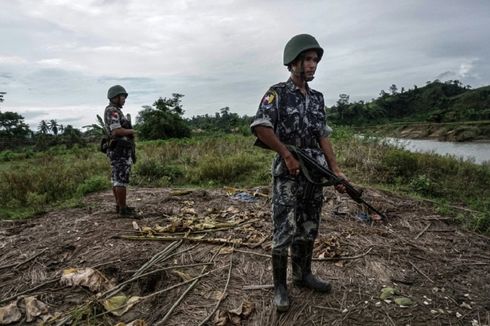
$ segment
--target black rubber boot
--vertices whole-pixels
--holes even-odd
[[[119,210],[119,217],[124,218],[130,217],[134,217],[136,216],[136,212],[134,207],[130,207],[126,206],[127,207],[120,207]]]
[[[289,302],[287,290],[287,262],[288,256],[286,255],[272,254],[273,280],[274,278],[274,304],[278,312],[286,312],[289,308]]]
[[[331,292],[331,285],[328,281],[324,281],[312,274],[311,268],[313,245],[313,241],[296,241],[291,245],[292,258],[293,283],[298,286],[312,289],[319,292]]]

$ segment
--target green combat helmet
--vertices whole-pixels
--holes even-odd
[[[308,34],[299,34],[290,39],[286,45],[284,51],[283,62],[286,67],[297,58],[303,51],[310,50],[316,50],[318,54],[319,60],[321,60],[324,51],[314,37]]]
[[[107,98],[110,99],[111,99],[119,95],[125,95],[127,98],[128,94],[125,89],[125,88],[120,85],[115,85],[111,87],[110,87],[108,91]]]

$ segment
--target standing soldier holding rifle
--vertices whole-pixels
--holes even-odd
[[[310,182],[301,169],[300,163],[286,146],[291,145],[304,150],[307,154],[324,167],[328,167],[338,178],[345,178],[337,165],[335,155],[328,137],[332,130],[327,126],[323,94],[308,87],[308,82],[313,80],[317,66],[324,52],[315,38],[307,34],[301,34],[293,37],[285,46],[283,62],[290,72],[290,78],[286,81],[272,86],[262,99],[257,113],[251,125],[251,129],[258,139],[257,145],[272,149],[278,153],[272,165],[273,183],[273,201],[272,206],[273,228],[272,261],[274,285],[274,304],[279,312],[287,311],[289,307],[286,279],[287,273],[288,250],[291,246],[293,281],[295,285],[302,286],[321,292],[329,292],[331,288],[330,282],[321,280],[312,274],[311,266],[314,243],[317,236],[323,202],[322,185]],[[340,192],[345,192],[344,184],[337,184],[336,189]]]
[[[104,117],[104,121],[110,140],[107,151],[107,155],[111,163],[112,173],[112,188],[116,203],[116,211],[120,217],[130,217],[135,215],[135,209],[126,205],[126,188],[129,182],[129,178],[132,164],[135,163],[134,137],[135,132],[132,128],[131,123],[124,115],[121,110],[124,105],[128,94],[124,88],[118,84],[109,88],[107,97],[110,101],[109,105],[105,108]]]

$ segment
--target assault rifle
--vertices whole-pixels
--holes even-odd
[[[366,205],[370,210],[378,214],[382,219],[386,219],[386,216],[368,203],[362,198],[362,190],[357,189],[350,183],[346,179],[336,176],[332,171],[325,167],[321,165],[315,160],[312,158],[303,150],[294,146],[287,146],[291,153],[296,156],[307,179],[310,179],[309,172],[307,171],[315,171],[335,186],[340,184],[344,185],[347,193],[352,199],[358,203]],[[313,180],[309,180],[310,182],[320,184]]]

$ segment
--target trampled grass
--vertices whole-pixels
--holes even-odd
[[[485,232],[490,231],[490,177],[490,165],[478,165],[453,158],[429,154],[411,153],[372,141],[355,137],[349,129],[337,128],[332,138],[340,166],[353,182],[367,186],[372,185],[395,191],[437,201],[441,209],[454,216],[470,228]],[[138,161],[133,168],[131,184],[137,186],[171,186],[218,187],[222,186],[245,187],[270,184],[270,164],[275,153],[252,146],[255,139],[251,136],[235,135],[206,135],[187,139],[141,142],[137,143]],[[12,160],[0,162],[0,218],[17,218],[26,217],[63,205],[76,205],[83,196],[91,192],[110,188],[110,167],[106,157],[93,146],[68,150],[60,148],[40,153],[31,154],[26,158],[21,155],[10,155]],[[464,206],[479,212],[475,213],[446,209],[452,206]]]

